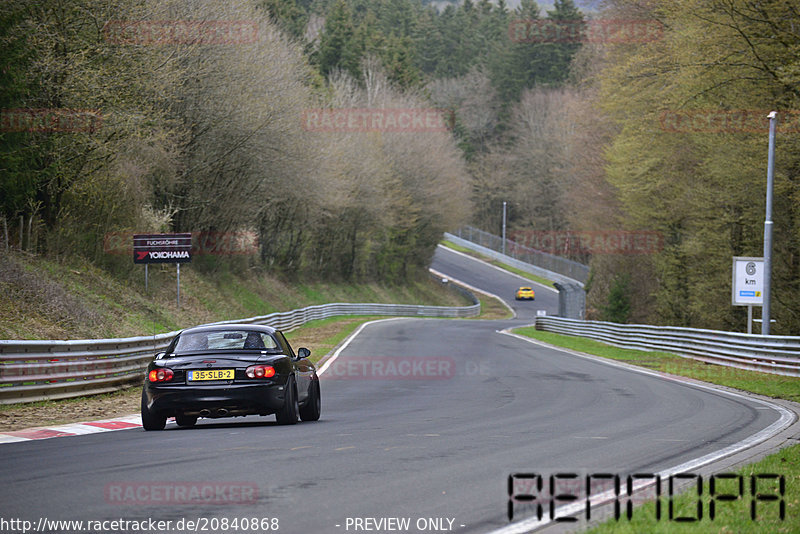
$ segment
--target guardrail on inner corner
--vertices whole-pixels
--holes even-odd
[[[768,336],[701,329],[639,325],[628,325],[596,321],[586,321],[549,316],[536,318],[535,329],[556,333],[585,337],[623,348],[669,352],[701,361],[726,366],[788,376],[800,376],[800,337],[790,336]]]
[[[468,232],[470,239],[465,239],[449,233],[444,234],[444,238],[455,244],[469,249],[531,274],[553,281],[555,286],[559,293],[559,316],[580,319],[585,318],[585,306],[586,294],[582,281],[558,273],[547,269],[539,265],[535,265],[507,255],[470,240],[475,239],[476,235],[481,236],[477,241],[484,242],[491,241],[495,247],[501,238],[471,227],[464,227],[459,232],[463,234]],[[564,264],[576,268],[585,268],[585,273],[588,278],[588,266],[583,265],[572,261],[543,253],[538,253],[567,263]]]
[[[141,379],[143,370],[158,351],[164,350],[178,331],[153,336],[94,340],[0,341],[0,404],[8,404],[65,398],[111,392]],[[381,315],[460,318],[480,315],[480,302],[470,293],[473,305],[460,307],[353,303],[336,303],[310,306],[295,310],[238,320],[225,321],[212,324],[267,324],[283,331],[288,331],[314,320],[345,315]]]
[[[450,238],[454,235],[461,239],[498,254],[505,250],[504,258],[511,258],[523,263],[527,267],[519,267],[551,280],[563,283],[577,283],[581,286],[587,282],[590,270],[589,266],[566,258],[527,247],[509,239],[505,240],[505,248],[501,237],[470,226],[460,227],[454,234],[446,234],[446,238]],[[536,272],[537,268],[542,272]]]

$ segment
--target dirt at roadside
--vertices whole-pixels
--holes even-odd
[[[105,419],[140,413],[141,387],[137,385],[128,389],[110,394],[28,404],[0,405],[0,432],[5,432],[35,427],[48,426]],[[307,326],[286,334],[292,346],[296,349],[302,346],[312,349],[311,359],[316,363],[327,354],[333,351],[344,338],[363,322],[386,317],[345,317],[313,326]],[[509,314],[507,309],[496,299],[484,298],[481,319],[507,318]]]
[[[0,432],[5,432],[43,426],[51,426],[70,423],[93,421],[140,413],[141,387],[137,386],[125,390],[104,395],[35,403],[0,406]],[[313,328],[302,328],[287,334],[293,347],[306,346],[312,350],[312,360],[316,361],[334,347],[337,341],[336,335],[344,329],[362,323],[366,318],[343,318],[343,319]]]
[[[91,397],[42,402],[28,405],[14,405],[0,406],[0,432],[6,432],[34,427],[49,426],[71,423],[91,421],[135,414],[139,412],[142,389],[138,386],[118,392]]]

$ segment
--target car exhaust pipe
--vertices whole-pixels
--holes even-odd
[[[208,417],[210,414],[211,416],[211,411],[208,409],[202,409],[199,413],[200,416],[203,417]]]
[[[229,413],[227,409],[223,408],[219,408],[216,412],[218,416],[225,416]]]

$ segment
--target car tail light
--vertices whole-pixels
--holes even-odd
[[[148,376],[149,382],[164,382],[169,381],[173,378],[174,374],[172,370],[168,368],[157,368],[159,369],[154,369],[149,372]]]
[[[276,372],[272,366],[264,365],[255,365],[247,368],[246,371],[246,376],[250,378],[270,378],[274,376]]]

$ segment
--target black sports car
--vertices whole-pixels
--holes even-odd
[[[141,411],[144,430],[163,430],[168,417],[174,416],[178,425],[182,427],[193,426],[199,417],[213,418],[275,414],[278,424],[295,424],[299,418],[305,421],[316,421],[320,418],[321,402],[319,379],[314,366],[308,359],[310,352],[308,348],[300,348],[296,355],[280,330],[266,326],[238,324],[193,327],[179,333],[164,352],[157,354],[155,360],[148,365],[142,394]]]

